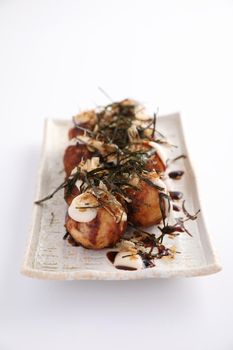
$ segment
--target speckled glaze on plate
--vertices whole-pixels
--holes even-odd
[[[64,222],[67,207],[63,197],[63,191],[60,191],[50,200],[40,205],[33,205],[33,211],[31,228],[21,271],[25,275],[36,278],[59,280],[77,280],[81,279],[104,280],[122,280],[152,278],[162,278],[183,276],[188,277],[212,274],[221,270],[217,257],[203,219],[202,211],[196,221],[188,222],[186,227],[192,232],[193,237],[183,234],[179,236],[172,242],[181,253],[176,255],[175,259],[161,259],[155,261],[156,267],[135,271],[126,271],[116,269],[107,258],[106,254],[110,249],[95,251],[73,246],[63,239],[65,233]],[[36,193],[35,199],[39,199],[51,192],[63,181],[64,177],[62,160],[64,151],[68,144],[67,137],[68,130],[71,126],[71,122],[63,120],[46,120],[45,126],[42,156],[39,169]],[[189,211],[194,212],[201,207],[198,195],[196,181],[185,143],[179,114],[158,117],[158,129],[166,135],[171,143],[175,144],[179,147],[174,149],[169,157],[174,158],[181,154],[186,154],[189,158],[180,160],[170,166],[169,172],[178,168],[186,172],[180,181],[174,181],[174,190],[183,191]]]

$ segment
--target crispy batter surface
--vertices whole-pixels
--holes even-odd
[[[77,145],[69,146],[65,151],[63,159],[64,167],[65,171],[67,176],[69,176],[74,168],[80,163],[83,158],[83,160],[90,159],[91,157],[91,153],[88,149],[86,145],[80,144]]]
[[[98,210],[96,218],[89,222],[83,223],[74,221],[73,219],[67,216],[65,225],[67,230],[76,241],[86,248],[93,249],[100,249],[113,246],[116,242],[120,240],[125,231],[126,227],[126,221],[121,221],[117,223],[114,217],[107,211],[103,208],[98,208]]]
[[[162,214],[160,208],[159,193],[157,189],[143,181],[140,181],[139,184],[140,190],[134,190],[132,189],[128,190],[128,197],[133,201],[128,204],[128,219],[134,224],[140,226],[145,226],[145,227],[160,223],[162,219]]]

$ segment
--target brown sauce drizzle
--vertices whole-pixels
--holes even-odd
[[[122,270],[136,271],[138,269],[134,268],[121,265],[118,266],[115,266],[117,269]]]
[[[116,251],[110,251],[106,253],[107,257],[112,264],[114,263],[115,259],[116,256],[118,252]]]
[[[183,197],[183,193],[179,191],[171,191],[169,192],[172,200],[179,200]]]
[[[168,174],[171,179],[177,180],[182,179],[180,178],[184,175],[184,171],[180,170],[176,170],[178,171],[173,171]]]
[[[181,211],[181,208],[178,206],[174,204],[173,205],[173,210],[178,212]]]

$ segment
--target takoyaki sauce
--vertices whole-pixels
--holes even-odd
[[[179,191],[170,191],[169,194],[170,192],[171,199],[176,200],[178,200],[182,198],[183,197],[183,193]]]
[[[112,264],[113,264],[116,256],[118,252],[116,251],[108,251],[110,252],[106,252],[108,253],[106,254],[108,259],[109,259]]]
[[[178,171],[173,171],[168,174],[170,178],[177,180],[182,179],[180,178],[184,175],[184,171],[180,170],[176,170]]]
[[[181,211],[181,208],[174,204],[173,205],[173,210],[179,212],[177,211]]]
[[[121,265],[117,266],[115,266],[117,269],[124,270],[134,271],[138,269],[130,267],[129,267]]]

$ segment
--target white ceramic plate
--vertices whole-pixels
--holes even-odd
[[[41,205],[34,205],[32,223],[21,273],[31,277],[46,279],[71,280],[86,279],[119,280],[181,276],[196,276],[214,273],[221,269],[203,220],[203,213],[201,212],[196,221],[188,222],[187,227],[194,237],[183,234],[170,243],[175,246],[180,253],[173,259],[164,259],[156,260],[156,266],[138,271],[129,271],[117,270],[106,257],[107,250],[94,251],[72,246],[62,238],[65,234],[64,221],[67,207],[63,197],[63,191],[60,191],[50,200]],[[67,137],[68,130],[71,126],[71,122],[59,120],[46,120],[42,156],[38,177],[36,199],[40,199],[50,193],[63,181],[64,177],[62,160],[64,151],[68,144]],[[194,212],[201,207],[198,196],[196,182],[189,158],[180,160],[173,164],[169,170],[175,169],[184,170],[185,174],[180,181],[174,181],[174,190],[182,191],[186,200],[188,211]],[[158,130],[164,133],[171,143],[175,144],[179,147],[172,150],[171,159],[181,154],[187,154],[179,113],[158,118]]]

